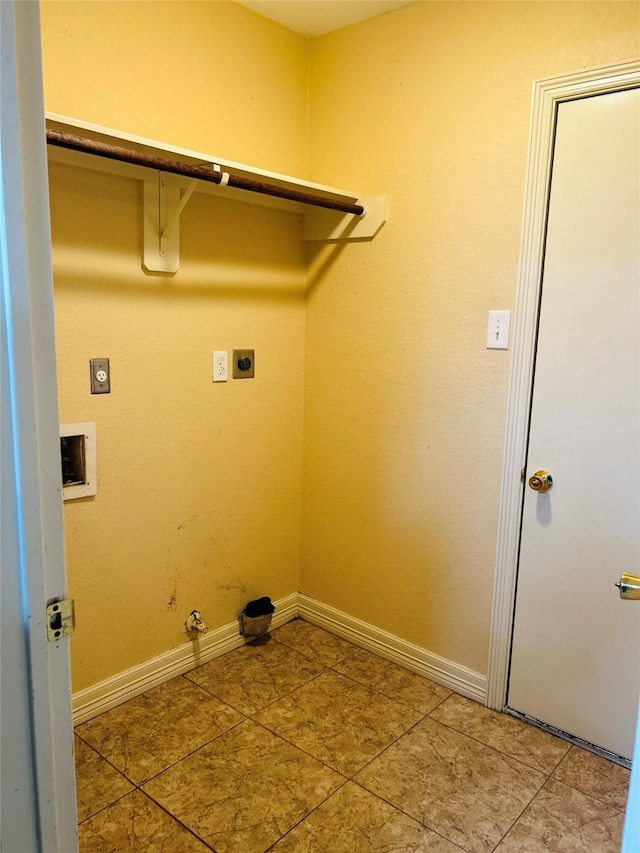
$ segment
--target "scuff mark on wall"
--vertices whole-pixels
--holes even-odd
[[[236,583],[229,583],[227,584],[223,584],[219,585],[219,588],[227,591],[236,590],[243,593],[246,591],[246,587],[244,584]]]
[[[194,513],[189,520],[183,523],[178,525],[177,530],[181,530],[184,529],[190,524],[194,522],[198,519],[198,517],[197,513]]]

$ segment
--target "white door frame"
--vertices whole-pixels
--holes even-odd
[[[75,853],[77,845],[70,678],[69,639],[47,642],[46,601],[66,594],[54,329],[52,267],[38,3],[3,0],[0,4],[0,275],[1,498],[1,543],[0,680],[2,709],[0,803],[1,812],[0,847],[25,853]]]
[[[640,86],[640,61],[604,66],[534,82],[520,263],[504,450],[490,643],[487,679],[486,705],[496,710],[505,708],[513,620],[523,492],[521,473],[525,463],[531,393],[538,321],[557,109],[560,103],[588,96],[609,93]]]

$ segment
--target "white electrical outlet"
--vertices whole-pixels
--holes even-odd
[[[228,358],[227,351],[213,351],[213,370],[212,374],[213,382],[220,382],[227,381],[228,377]]]

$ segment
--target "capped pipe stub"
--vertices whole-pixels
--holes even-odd
[[[208,628],[201,616],[200,611],[196,610],[192,610],[185,621],[184,626],[185,631],[189,634],[203,634],[208,632]]]

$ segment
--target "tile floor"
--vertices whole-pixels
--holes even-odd
[[[490,853],[616,853],[619,849],[629,772],[506,715],[493,712],[299,619],[273,631],[269,638],[231,652],[77,727],[76,748],[80,850],[84,853],[123,851],[190,853],[368,853]]]

